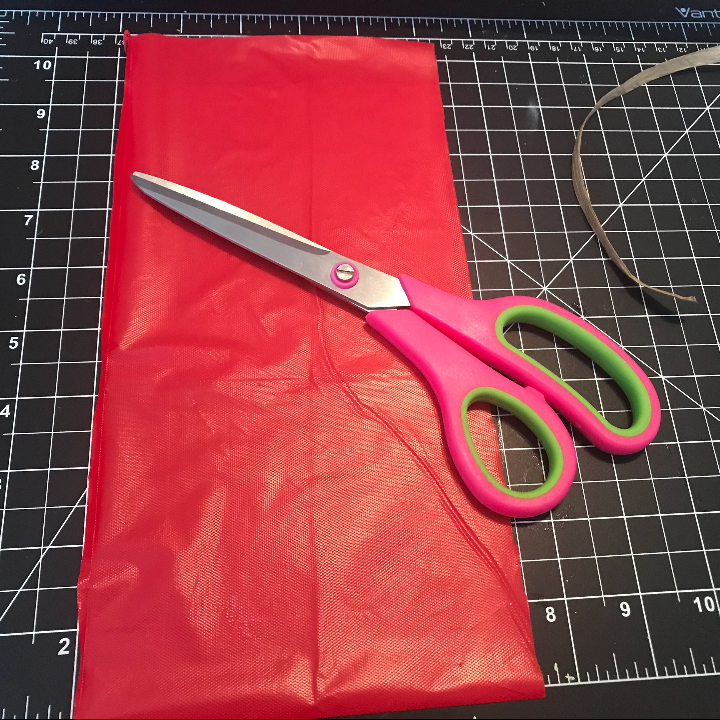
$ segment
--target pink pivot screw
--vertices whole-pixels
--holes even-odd
[[[345,261],[337,263],[332,269],[331,274],[331,281],[338,287],[342,289],[348,289],[353,287],[358,282],[359,276],[358,269],[350,262]]]

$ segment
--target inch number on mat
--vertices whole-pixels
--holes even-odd
[[[715,608],[715,603],[714,598],[708,595],[701,601],[700,597],[696,596],[693,601],[696,605],[699,612],[703,612],[703,604],[706,611],[710,612],[714,612]]]

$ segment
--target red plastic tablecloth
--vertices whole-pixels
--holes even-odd
[[[542,696],[543,682],[535,657],[517,550],[508,521],[486,512],[465,492],[444,448],[436,406],[423,379],[352,310],[322,291],[184,221],[140,194],[129,180],[135,170],[160,176],[226,200],[362,262],[394,274],[402,271],[464,297],[470,293],[432,45],[364,38],[300,37],[185,39],[146,35],[129,39],[124,105],[117,151],[109,258],[102,325],[102,376],[94,426],[86,543],[79,588],[81,661],[75,716],[308,716],[382,711]],[[488,412],[473,420],[486,462],[500,476],[497,440]]]

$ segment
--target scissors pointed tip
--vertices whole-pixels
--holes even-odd
[[[132,172],[131,178],[135,185],[144,193],[156,199],[156,193],[163,189],[168,189],[166,182],[161,179],[145,173],[137,172]]]
[[[175,184],[157,177],[141,172],[132,172],[131,178],[137,187],[147,194],[154,190],[156,192],[160,189],[170,190],[177,186]]]
[[[150,180],[154,176],[150,176],[144,173],[138,172],[134,172],[131,174],[131,178],[136,185],[142,185],[144,181]]]

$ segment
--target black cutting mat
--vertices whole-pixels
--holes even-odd
[[[584,158],[591,194],[617,248],[646,281],[699,297],[696,307],[663,300],[630,287],[603,257],[576,204],[569,179],[574,129],[598,96],[646,65],[717,42],[720,27],[712,23],[596,23],[269,16],[6,12],[0,15],[0,446],[2,521],[0,528],[0,706],[3,716],[69,715],[77,660],[75,587],[82,545],[91,416],[99,372],[98,328],[111,194],[112,154],[121,105],[124,64],[120,30],[202,35],[277,33],[366,34],[434,42],[437,51],[450,147],[475,297],[521,293],[545,298],[578,312],[622,344],[649,373],[665,408],[659,437],[646,452],[623,458],[600,454],[576,433],[580,473],[568,498],[548,517],[515,523],[539,658],[551,692],[550,706],[524,705],[517,711],[580,713],[622,685],[650,715],[660,713],[665,696],[711,697],[710,680],[668,680],[680,676],[717,676],[720,662],[718,593],[720,542],[717,440],[720,428],[720,350],[716,326],[720,296],[719,175],[720,69],[707,68],[664,79],[605,108],[586,134]],[[549,336],[515,327],[509,337],[561,374],[620,423],[627,412],[612,384]],[[531,438],[503,418],[503,452],[511,483],[540,481],[542,464]],[[512,705],[475,712],[513,713]]]

